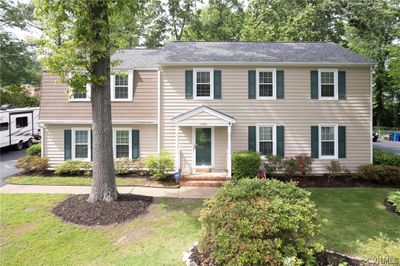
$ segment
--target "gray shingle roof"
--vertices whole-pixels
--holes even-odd
[[[118,67],[124,68],[141,67],[155,67],[159,64],[182,64],[199,63],[203,64],[212,63],[282,63],[305,64],[309,63],[314,64],[373,64],[374,62],[368,58],[361,56],[334,43],[310,42],[287,43],[283,42],[176,42],[170,42],[162,49],[132,49],[122,50],[113,56],[113,60],[117,59],[123,61]]]

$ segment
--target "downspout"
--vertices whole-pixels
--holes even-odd
[[[158,102],[157,127],[157,151],[159,155],[161,151],[161,112],[161,82],[160,77],[161,79],[160,67],[158,67]]]
[[[44,124],[40,124],[39,126],[41,129],[41,157],[43,158],[45,157],[44,150],[45,150],[44,147],[45,130]]]

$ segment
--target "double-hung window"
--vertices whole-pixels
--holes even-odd
[[[338,99],[338,73],[337,69],[319,69],[319,93],[320,99],[323,99],[334,100]]]
[[[73,142],[72,144],[73,150],[72,149],[73,159],[77,160],[90,161],[91,140],[89,139],[91,138],[89,129],[74,129],[73,132],[72,140]]]
[[[71,94],[70,93],[69,101],[90,101],[91,92],[91,88],[90,84],[86,84],[82,86],[83,87],[78,89],[76,88],[72,88],[71,86],[70,90]],[[74,76],[75,72],[70,72],[69,74],[69,78],[71,78]]]
[[[256,82],[257,82],[256,87],[256,91],[257,99],[276,99],[276,69],[257,69]]]
[[[116,75],[112,75],[110,80],[111,84],[111,100],[114,101],[132,101],[133,91],[133,70],[132,70],[124,72],[118,73]]]
[[[335,159],[337,158],[338,150],[338,126],[336,125],[320,125],[319,127],[320,137],[319,135],[320,143],[320,155],[319,157],[323,159]]]
[[[263,156],[272,155],[276,155],[276,126],[274,125],[261,125],[257,126],[257,151]]]
[[[131,158],[131,146],[132,148],[131,141],[131,130],[129,129],[115,129],[113,134],[114,138],[114,157],[117,158]]]
[[[214,95],[214,82],[213,69],[194,69],[193,73],[194,77],[194,83],[193,81],[194,89],[194,99],[202,99],[209,100],[213,99]]]

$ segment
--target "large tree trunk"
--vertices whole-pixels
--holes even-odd
[[[113,157],[112,138],[111,105],[110,98],[110,47],[109,32],[108,9],[106,1],[87,0],[88,10],[92,27],[92,31],[89,35],[93,44],[100,44],[95,46],[90,57],[90,73],[93,78],[91,92],[93,144],[93,177],[92,190],[88,200],[90,202],[97,202],[101,201],[110,202],[118,200],[118,193],[116,186]],[[103,50],[97,50],[96,47],[100,49],[107,47],[108,53]]]

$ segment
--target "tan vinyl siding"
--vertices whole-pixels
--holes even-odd
[[[50,167],[55,167],[60,164],[64,162],[64,129],[81,128],[90,128],[90,125],[52,125],[48,124],[50,125],[45,125],[44,134],[45,137],[44,142],[44,155],[49,158]],[[147,156],[150,153],[157,153],[157,125],[114,125],[114,128],[121,128],[138,129],[140,133],[139,132],[140,144],[140,156],[143,157]]]
[[[300,153],[311,154],[311,126],[326,123],[346,126],[347,158],[341,160],[353,173],[360,164],[370,163],[371,159],[370,132],[371,121],[370,106],[370,69],[366,67],[338,67],[339,71],[346,71],[346,100],[311,100],[310,71],[319,68],[303,67],[275,67],[284,70],[285,94],[285,99],[275,100],[248,100],[248,70],[258,67],[242,67],[218,66],[213,69],[222,69],[222,99],[214,100],[185,100],[185,70],[189,67],[163,67],[161,71],[162,102],[161,107],[161,147],[175,154],[175,136],[174,125],[171,121],[172,118],[196,107],[206,105],[235,118],[237,123],[232,126],[232,151],[247,150],[248,146],[248,126],[259,124],[273,124],[285,126],[285,156],[294,156]],[[183,141],[180,137],[180,147],[187,161],[191,161],[192,151],[191,135]],[[325,167],[331,160],[314,160],[314,173],[326,172]],[[216,155],[219,161],[226,153],[221,148],[216,146]],[[216,136],[219,141],[223,137]],[[192,134],[188,129],[186,134]]]
[[[221,118],[219,118],[206,112],[202,112],[194,116],[184,120],[184,123],[193,123],[210,122],[217,122],[217,123],[222,121]]]
[[[112,101],[112,116],[113,120],[124,120],[157,121],[157,92],[158,88],[157,75],[157,71],[153,70],[134,70],[133,101],[116,102]],[[47,72],[43,72],[42,80],[40,120],[91,120],[91,105],[90,101],[84,102],[69,101],[67,93],[68,87],[64,84],[60,84],[58,76],[51,74]]]

